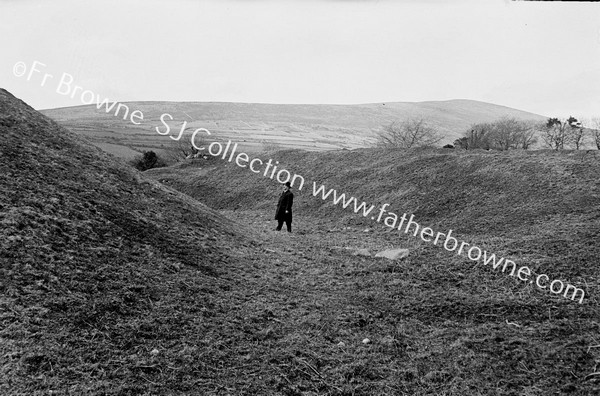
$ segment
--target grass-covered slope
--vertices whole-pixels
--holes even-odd
[[[539,153],[461,153],[441,150],[408,152],[363,150],[320,154],[290,151],[273,154],[279,165],[306,178],[305,188],[296,192],[294,233],[274,232],[274,205],[282,187],[277,182],[213,157],[139,175],[42,116],[6,92],[0,94],[0,395],[373,395],[592,395],[600,393],[598,274],[598,163],[592,156]],[[418,222],[443,232],[452,227],[457,236],[585,288],[587,295],[583,304],[545,293],[452,253],[409,237],[311,196],[312,180],[374,204],[390,203],[390,211],[415,213]],[[372,252],[391,246],[410,247],[410,256],[399,262],[352,255],[355,248],[367,248]],[[222,210],[209,209],[188,195]]]
[[[287,282],[299,286],[315,297],[315,312],[322,316],[317,322],[332,342],[347,341],[348,334],[378,337],[370,352],[357,351],[356,339],[350,348],[357,361],[351,374],[347,365],[339,367],[349,381],[363,381],[353,389],[369,394],[405,394],[532,395],[565,394],[590,395],[599,393],[600,275],[600,162],[594,152],[467,152],[440,149],[408,151],[363,150],[322,153],[287,151],[269,155],[279,166],[306,178],[303,190],[295,189],[294,224],[296,236],[283,244],[306,261]],[[270,238],[273,210],[282,185],[273,180],[213,157],[175,167],[148,171],[151,176],[251,224]],[[390,203],[389,211],[413,213],[418,223],[442,232],[452,229],[456,237],[530,267],[536,273],[567,282],[586,290],[583,304],[550,293],[435,246],[391,230],[384,226],[312,195],[312,181],[376,205]],[[410,257],[398,265],[340,252],[339,248],[367,248],[373,253],[383,247],[410,247]]]
[[[409,237],[361,215],[353,213],[352,206],[343,210],[340,205],[333,205],[331,197],[325,200],[313,196],[313,182],[336,190],[376,206],[371,214],[377,215],[380,205],[389,203],[388,212],[415,214],[415,220],[423,227],[427,226],[444,233],[451,228],[456,237],[527,266],[537,274],[548,274],[551,279],[559,279],[585,289],[589,310],[580,313],[590,317],[598,314],[598,263],[600,252],[600,161],[595,152],[462,152],[444,149],[407,151],[366,149],[317,154],[298,151],[285,151],[272,155],[273,161],[280,161],[278,167],[305,177],[303,190],[296,189],[295,210],[296,222],[307,234],[317,229],[351,225],[370,226],[389,244],[416,243],[419,238]],[[154,177],[192,196],[200,197],[209,205],[218,209],[265,210],[265,217],[270,215],[280,189],[277,181],[213,157],[208,160],[150,172]],[[456,259],[455,255],[438,247],[439,258],[451,262]]]
[[[586,243],[586,250],[596,253],[595,238],[600,235],[600,156],[595,151],[567,152],[535,151],[493,152],[482,151],[470,152],[442,149],[402,151],[395,150],[363,149],[363,150],[310,153],[299,151],[284,151],[271,155],[272,162],[279,161],[278,168],[304,177],[305,183],[301,191],[296,188],[299,215],[317,216],[330,222],[344,222],[368,225],[375,222],[331,204],[331,198],[324,200],[313,196],[313,182],[368,203],[378,205],[390,203],[389,211],[413,213],[421,224],[453,229],[460,234],[474,238],[487,235],[518,240],[528,235],[534,238],[540,233],[546,236],[537,240],[538,249],[551,240],[563,239],[574,242],[569,250]],[[271,208],[280,188],[275,180],[263,176],[264,165],[259,175],[214,156],[207,161],[201,160],[169,168],[152,170],[150,174],[217,209],[254,209]],[[264,153],[261,158],[265,161],[270,157]]]
[[[146,179],[40,114],[4,90],[0,90],[0,395],[69,394],[139,394],[151,385],[146,378],[163,385],[184,386],[182,376],[165,372],[164,367],[186,358],[179,351],[194,340],[219,329],[206,330],[203,315],[213,315],[223,308],[211,301],[212,294],[235,283],[225,276],[241,254],[231,246],[250,246],[251,242],[239,232],[239,227],[205,206],[179,193]]]

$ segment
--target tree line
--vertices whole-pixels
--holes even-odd
[[[474,124],[464,132],[462,137],[443,147],[447,148],[498,150],[529,149],[539,146],[555,150],[574,149],[579,150],[591,144],[600,150],[600,118],[589,119],[583,122],[571,116],[565,119],[549,118],[543,123],[517,119],[513,117],[504,117],[492,122]],[[435,125],[421,118],[407,118],[383,126],[376,136],[376,146],[410,149],[420,147],[433,147],[439,144],[445,137]],[[161,156],[152,151],[145,152],[130,161],[133,166],[142,171],[182,161],[186,159],[202,157],[205,152],[198,151],[191,143],[190,136],[184,135],[178,141],[173,140],[161,147]],[[277,145],[262,142],[266,151],[277,149]],[[201,146],[207,143],[202,139],[195,143]]]
[[[535,147],[547,148],[555,150],[573,149],[580,150],[591,144],[600,150],[600,118],[594,118],[582,122],[571,116],[565,119],[555,118],[549,118],[544,122],[528,121],[506,116],[492,122],[474,124],[464,132],[462,137],[455,140],[453,144],[446,144],[444,148],[479,149],[492,150],[531,149]],[[376,136],[376,146],[381,147],[409,148],[434,146],[444,138],[437,127],[422,119],[410,118],[402,121],[396,121],[384,126]]]

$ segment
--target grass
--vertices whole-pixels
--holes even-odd
[[[286,151],[268,154],[299,174],[373,203],[389,202],[394,209],[415,213],[421,224],[450,229],[490,250],[523,258],[558,278],[587,283],[588,298],[583,305],[541,292],[441,249],[389,231],[385,227],[331,206],[306,191],[296,191],[294,233],[274,232],[274,207],[281,187],[273,181],[212,158],[140,174],[24,105],[5,91],[0,91],[0,234],[0,393],[8,395],[443,395],[593,395],[600,390],[597,362],[600,358],[597,263],[598,203],[598,162],[568,153],[460,153],[441,150],[407,152],[366,150],[320,154]],[[399,262],[352,255],[355,248],[380,249],[399,246],[411,248],[409,258]]]
[[[309,277],[301,281],[294,275],[292,283],[316,290],[314,300],[327,301],[331,293],[344,302],[325,311],[336,312],[349,305],[353,311],[377,312],[376,330],[360,333],[363,328],[352,330],[355,345],[364,335],[395,338],[394,329],[410,320],[427,327],[412,330],[412,338],[434,333],[442,342],[425,336],[425,348],[435,354],[394,356],[393,363],[403,362],[394,373],[386,369],[377,380],[352,388],[358,393],[453,394],[546,394],[552,392],[591,394],[599,388],[594,381],[598,354],[598,282],[596,262],[600,254],[596,241],[600,235],[598,165],[596,157],[584,153],[522,152],[498,153],[486,152],[464,153],[451,150],[379,151],[367,150],[321,154],[292,151],[267,154],[291,172],[303,175],[307,181],[302,191],[296,191],[295,208],[297,237],[283,243],[298,252],[313,251],[302,265]],[[445,233],[450,228],[461,239],[530,267],[536,274],[545,273],[586,290],[584,305],[553,295],[447,251],[389,231],[386,227],[312,196],[312,180],[374,204],[390,203],[390,211],[414,213],[419,224]],[[279,191],[278,183],[216,159],[182,166],[150,171],[149,175],[221,210],[231,218],[257,227],[251,218],[269,219]],[[398,246],[411,248],[411,257],[400,265],[351,256],[344,247],[378,249]],[[397,374],[420,366],[412,382],[399,378]],[[330,319],[327,323],[339,333],[344,323]],[[434,378],[440,382],[438,389],[424,379]],[[323,273],[330,263],[337,271]],[[265,240],[272,232],[264,225]],[[383,370],[383,362],[372,367]],[[332,256],[320,256],[324,250]],[[435,371],[446,371],[441,377]]]

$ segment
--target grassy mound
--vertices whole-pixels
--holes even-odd
[[[318,153],[283,151],[272,155],[273,163],[279,161],[278,168],[305,177],[303,190],[295,189],[295,210],[297,221],[307,218],[314,227],[353,226],[372,226],[379,230],[387,230],[385,226],[354,212],[351,206],[345,209],[328,199],[313,196],[313,181],[318,188],[321,184],[376,207],[372,213],[377,214],[381,204],[389,203],[388,212],[413,214],[422,227],[428,226],[443,233],[450,229],[458,238],[485,247],[488,251],[510,256],[528,265],[538,273],[550,273],[557,279],[568,279],[586,287],[585,282],[597,282],[597,261],[600,256],[600,205],[600,156],[595,152],[554,152],[544,151],[524,152],[465,152],[443,149],[417,150],[412,151],[364,149],[361,150]],[[183,164],[178,167],[150,171],[153,177],[203,201],[213,208],[233,210],[237,209],[273,211],[280,187],[276,181],[216,157],[209,160]],[[587,294],[596,304],[599,300],[597,291],[588,284]]]
[[[0,297],[0,394],[47,394],[48,389],[55,392],[134,394],[150,385],[143,377],[150,372],[162,383],[181,383],[181,378],[157,375],[174,346],[183,348],[182,340],[202,329],[202,315],[214,315],[220,308],[210,301],[211,294],[232,282],[222,278],[237,260],[232,244],[249,246],[252,242],[236,231],[239,227],[205,206],[175,191],[140,177],[138,173],[76,137],[5,91],[0,90]]]
[[[443,150],[405,152],[365,150],[319,154],[289,151],[272,154],[279,167],[306,177],[305,189],[296,192],[294,234],[274,232],[273,218],[279,183],[213,157],[140,174],[90,146],[8,94],[0,90],[0,314],[0,395],[59,395],[430,395],[434,394],[499,395],[596,394],[600,391],[598,281],[598,166],[596,158],[580,153],[461,153]],[[451,227],[461,238],[585,288],[587,296],[583,305],[540,291],[442,249],[398,233],[311,194],[313,181],[374,204],[391,203],[389,211],[415,213],[418,223],[444,232]],[[400,262],[352,255],[354,248],[380,249],[395,246],[410,247],[410,256]],[[222,210],[215,212],[189,196]]]
[[[600,223],[600,164],[595,152],[463,152],[441,149],[406,151],[365,149],[321,154],[287,150],[270,156],[284,168],[305,178],[304,189],[295,191],[295,227],[303,242],[293,246],[319,261],[310,267],[324,290],[336,290],[358,309],[348,313],[342,303],[325,302],[352,317],[358,312],[367,312],[362,334],[380,334],[379,347],[403,344],[403,352],[382,351],[383,356],[392,357],[393,374],[373,355],[348,376],[374,382],[393,377],[394,391],[409,394],[431,394],[442,390],[465,394],[543,394],[548,392],[590,394],[600,390],[597,383],[598,337],[600,312],[598,278]],[[528,266],[537,274],[543,273],[585,289],[586,297],[583,305],[541,290],[442,249],[397,232],[312,194],[313,181],[373,204],[390,203],[389,211],[414,213],[419,224],[444,232],[451,228],[457,237]],[[150,171],[152,177],[258,226],[271,217],[281,185],[274,180],[213,157],[207,161],[188,162],[177,167]],[[385,247],[411,247],[411,257],[402,264],[394,265],[343,254],[336,260],[316,252],[333,252],[338,247],[367,248],[374,252]],[[336,317],[320,323],[339,340],[344,320]],[[348,288],[341,293],[338,276]],[[405,364],[398,364],[399,352],[406,359]]]

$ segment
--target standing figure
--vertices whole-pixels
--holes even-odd
[[[291,187],[290,182],[286,182],[284,186],[284,190],[280,196],[278,201],[276,214],[274,219],[278,221],[278,225],[275,231],[280,231],[284,222],[286,223],[288,233],[291,232],[292,214],[293,194],[290,190]]]

